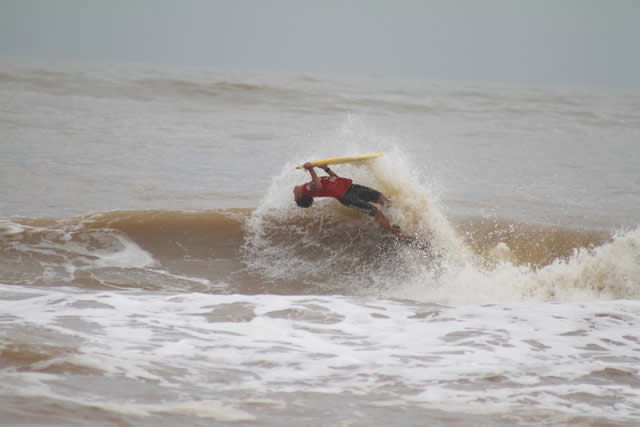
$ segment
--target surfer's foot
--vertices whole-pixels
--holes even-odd
[[[397,238],[401,241],[405,241],[408,237],[408,236],[402,233],[399,226],[397,225],[392,225],[391,228],[391,230]]]
[[[403,242],[407,241],[411,238],[410,236],[402,233],[400,227],[397,225],[391,225],[391,230],[397,239]]]

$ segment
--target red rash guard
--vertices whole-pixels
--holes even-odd
[[[325,176],[320,178],[322,185],[322,189],[316,193],[311,189],[312,182],[305,183],[302,189],[303,195],[313,197],[333,197],[337,199],[341,199],[352,184],[352,180],[350,179],[338,177],[329,177]]]

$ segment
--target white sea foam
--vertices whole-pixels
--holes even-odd
[[[129,239],[117,234],[113,236],[117,241],[119,246],[118,250],[98,251],[92,251],[92,254],[97,255],[98,259],[94,263],[95,266],[102,267],[137,268],[142,268],[155,265],[155,261],[151,255]]]
[[[91,403],[106,410],[179,413],[188,413],[200,416],[252,418],[249,408],[232,404],[213,407],[189,402],[204,394],[214,399],[249,391],[256,400],[277,393],[347,393],[385,396],[385,402],[403,401],[405,405],[425,405],[435,408],[496,413],[523,408],[560,411],[567,414],[605,417],[622,420],[640,416],[640,394],[636,331],[640,324],[640,303],[633,301],[608,301],[558,304],[536,303],[506,305],[449,307],[429,304],[412,304],[371,298],[257,296],[185,294],[89,293],[68,289],[50,290],[22,289],[17,300],[14,287],[0,286],[0,295],[14,298],[4,313],[15,318],[12,325],[49,328],[70,348],[58,358],[80,366],[89,359],[88,367],[108,374],[104,381],[147,381],[166,391],[178,391],[181,396],[175,406],[160,410],[157,405],[128,407],[128,402],[105,395]],[[71,376],[50,374],[44,379],[29,376],[31,382],[5,383],[2,393],[26,393],[64,399],[60,393]],[[218,310],[226,310],[229,304],[239,304],[253,312],[253,317],[210,321]],[[71,320],[83,319],[86,330]],[[47,391],[35,386],[46,380]],[[611,405],[623,398],[626,404]],[[97,388],[91,395],[103,393]]]
[[[18,234],[24,231],[24,226],[8,219],[0,219],[0,234],[7,235],[11,235]]]
[[[17,224],[8,228],[11,232],[7,239],[3,243],[6,247],[28,256],[32,263],[37,263],[41,271],[35,281],[39,280],[48,283],[72,282],[80,272],[90,272],[100,269],[136,269],[140,270],[156,267],[158,264],[151,254],[143,249],[135,242],[118,231],[106,229],[102,230],[86,230],[76,224],[69,225],[62,221],[56,221],[52,227],[42,227]],[[25,273],[25,277],[36,274],[37,268],[32,267],[32,271]]]
[[[427,285],[418,277],[411,283],[402,284],[388,291],[389,296],[425,301],[429,302],[477,304],[523,301],[578,301],[640,297],[640,228],[627,232],[616,234],[612,241],[592,249],[580,248],[568,259],[558,259],[549,265],[539,268],[528,266],[517,266],[507,261],[500,262],[495,267],[485,268],[469,263],[461,268],[453,268],[446,271],[438,280]]]

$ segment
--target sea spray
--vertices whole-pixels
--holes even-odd
[[[629,231],[616,233],[611,240],[593,248],[577,247],[569,257],[558,257],[548,264],[540,267],[514,264],[508,260],[508,248],[502,243],[502,253],[507,259],[483,266],[469,264],[461,269],[449,269],[439,279],[436,286],[426,287],[419,279],[415,282],[403,284],[388,292],[387,296],[430,302],[449,304],[475,304],[504,303],[530,301],[580,301],[627,298],[634,299],[640,297],[640,228]]]
[[[439,198],[435,197],[417,170],[399,148],[389,150],[381,159],[360,164],[342,165],[333,169],[340,175],[352,178],[354,182],[378,189],[391,198],[392,206],[383,210],[406,233],[429,243],[429,251],[403,244],[368,217],[331,199],[317,199],[311,209],[298,209],[293,200],[292,187],[310,179],[294,169],[295,162],[287,163],[273,181],[260,205],[248,219],[245,240],[245,260],[249,268],[273,280],[293,279],[312,282],[329,292],[379,294],[391,297],[441,303],[490,303],[524,301],[564,301],[640,297],[640,242],[638,229],[617,234],[605,243],[587,233],[561,229],[540,233],[510,225],[500,230],[498,238],[481,244],[476,241],[478,233],[462,233],[444,213]],[[557,241],[564,239],[571,251],[568,255],[556,251]],[[525,242],[535,250],[523,254],[519,247],[508,245]],[[592,240],[598,245],[582,246],[577,236]],[[541,264],[535,262],[533,256],[548,260]]]
[[[295,170],[292,163],[286,164],[279,175],[274,178],[262,201],[247,222],[245,258],[249,268],[272,279],[288,279],[309,280],[315,283],[324,282],[328,288],[348,293],[377,292],[383,289],[394,288],[408,280],[429,280],[437,273],[434,259],[438,258],[437,269],[448,268],[450,264],[464,264],[472,261],[471,252],[440,210],[437,202],[420,180],[416,172],[399,150],[393,150],[384,157],[373,161],[334,167],[337,174],[353,179],[355,183],[378,189],[391,198],[393,207],[382,209],[405,233],[428,245],[429,249],[417,249],[402,242],[381,227],[371,218],[330,199],[317,198],[312,208],[302,209],[296,206],[293,200],[292,188],[310,178]]]

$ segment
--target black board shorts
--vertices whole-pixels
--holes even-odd
[[[368,187],[356,184],[352,184],[347,191],[339,201],[344,205],[350,207],[354,207],[362,210],[372,217],[376,216],[378,209],[370,203],[375,202],[381,197],[381,193]]]

